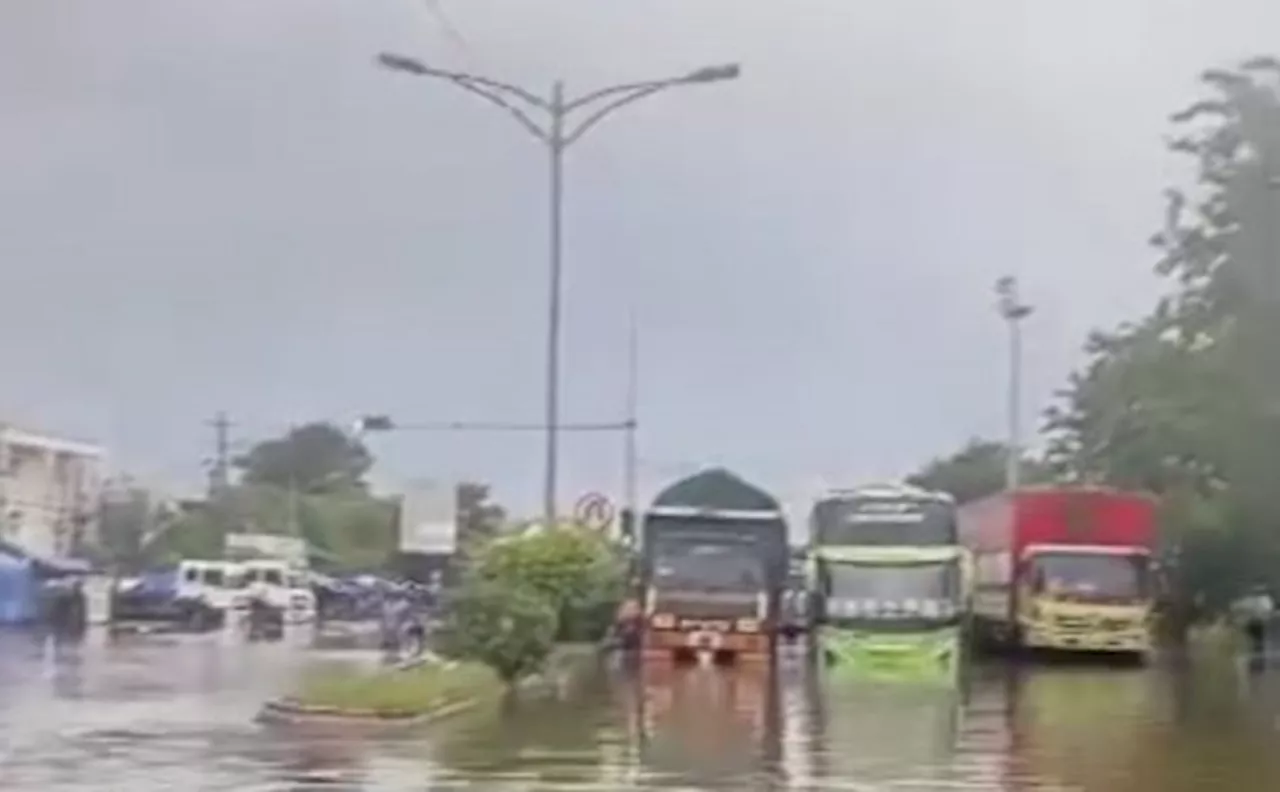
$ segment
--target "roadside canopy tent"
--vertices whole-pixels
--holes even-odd
[[[18,625],[31,622],[36,618],[38,606],[38,575],[31,560],[19,555],[14,555],[0,548],[0,625]]]

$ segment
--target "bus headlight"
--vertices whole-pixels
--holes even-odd
[[[746,633],[755,633],[760,631],[760,622],[754,619],[744,618],[738,620],[735,625],[736,631]]]
[[[663,629],[665,630],[676,628],[676,620],[674,615],[663,613],[654,615],[651,620],[652,626],[656,629]]]

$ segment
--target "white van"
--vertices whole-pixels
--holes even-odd
[[[218,560],[182,560],[176,565],[175,600],[183,605],[192,628],[205,629],[222,624],[229,612],[242,607],[245,599],[241,589],[239,564]]]
[[[257,591],[271,606],[282,609],[287,623],[303,623],[313,621],[316,616],[316,599],[302,572],[285,561],[264,559],[240,561],[241,581],[251,597]]]

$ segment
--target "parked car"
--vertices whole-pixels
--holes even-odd
[[[228,612],[245,606],[246,602],[240,590],[238,565],[227,561],[187,559],[176,564],[150,569],[138,576],[119,580],[111,593],[111,617],[113,622],[163,622],[194,631],[204,631],[221,628],[225,623]]]

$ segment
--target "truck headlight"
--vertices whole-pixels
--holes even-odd
[[[674,629],[676,626],[676,620],[673,614],[657,614],[652,617],[651,624],[656,629]]]
[[[760,623],[754,619],[744,618],[736,621],[735,628],[738,632],[750,633],[755,633],[760,631]]]

